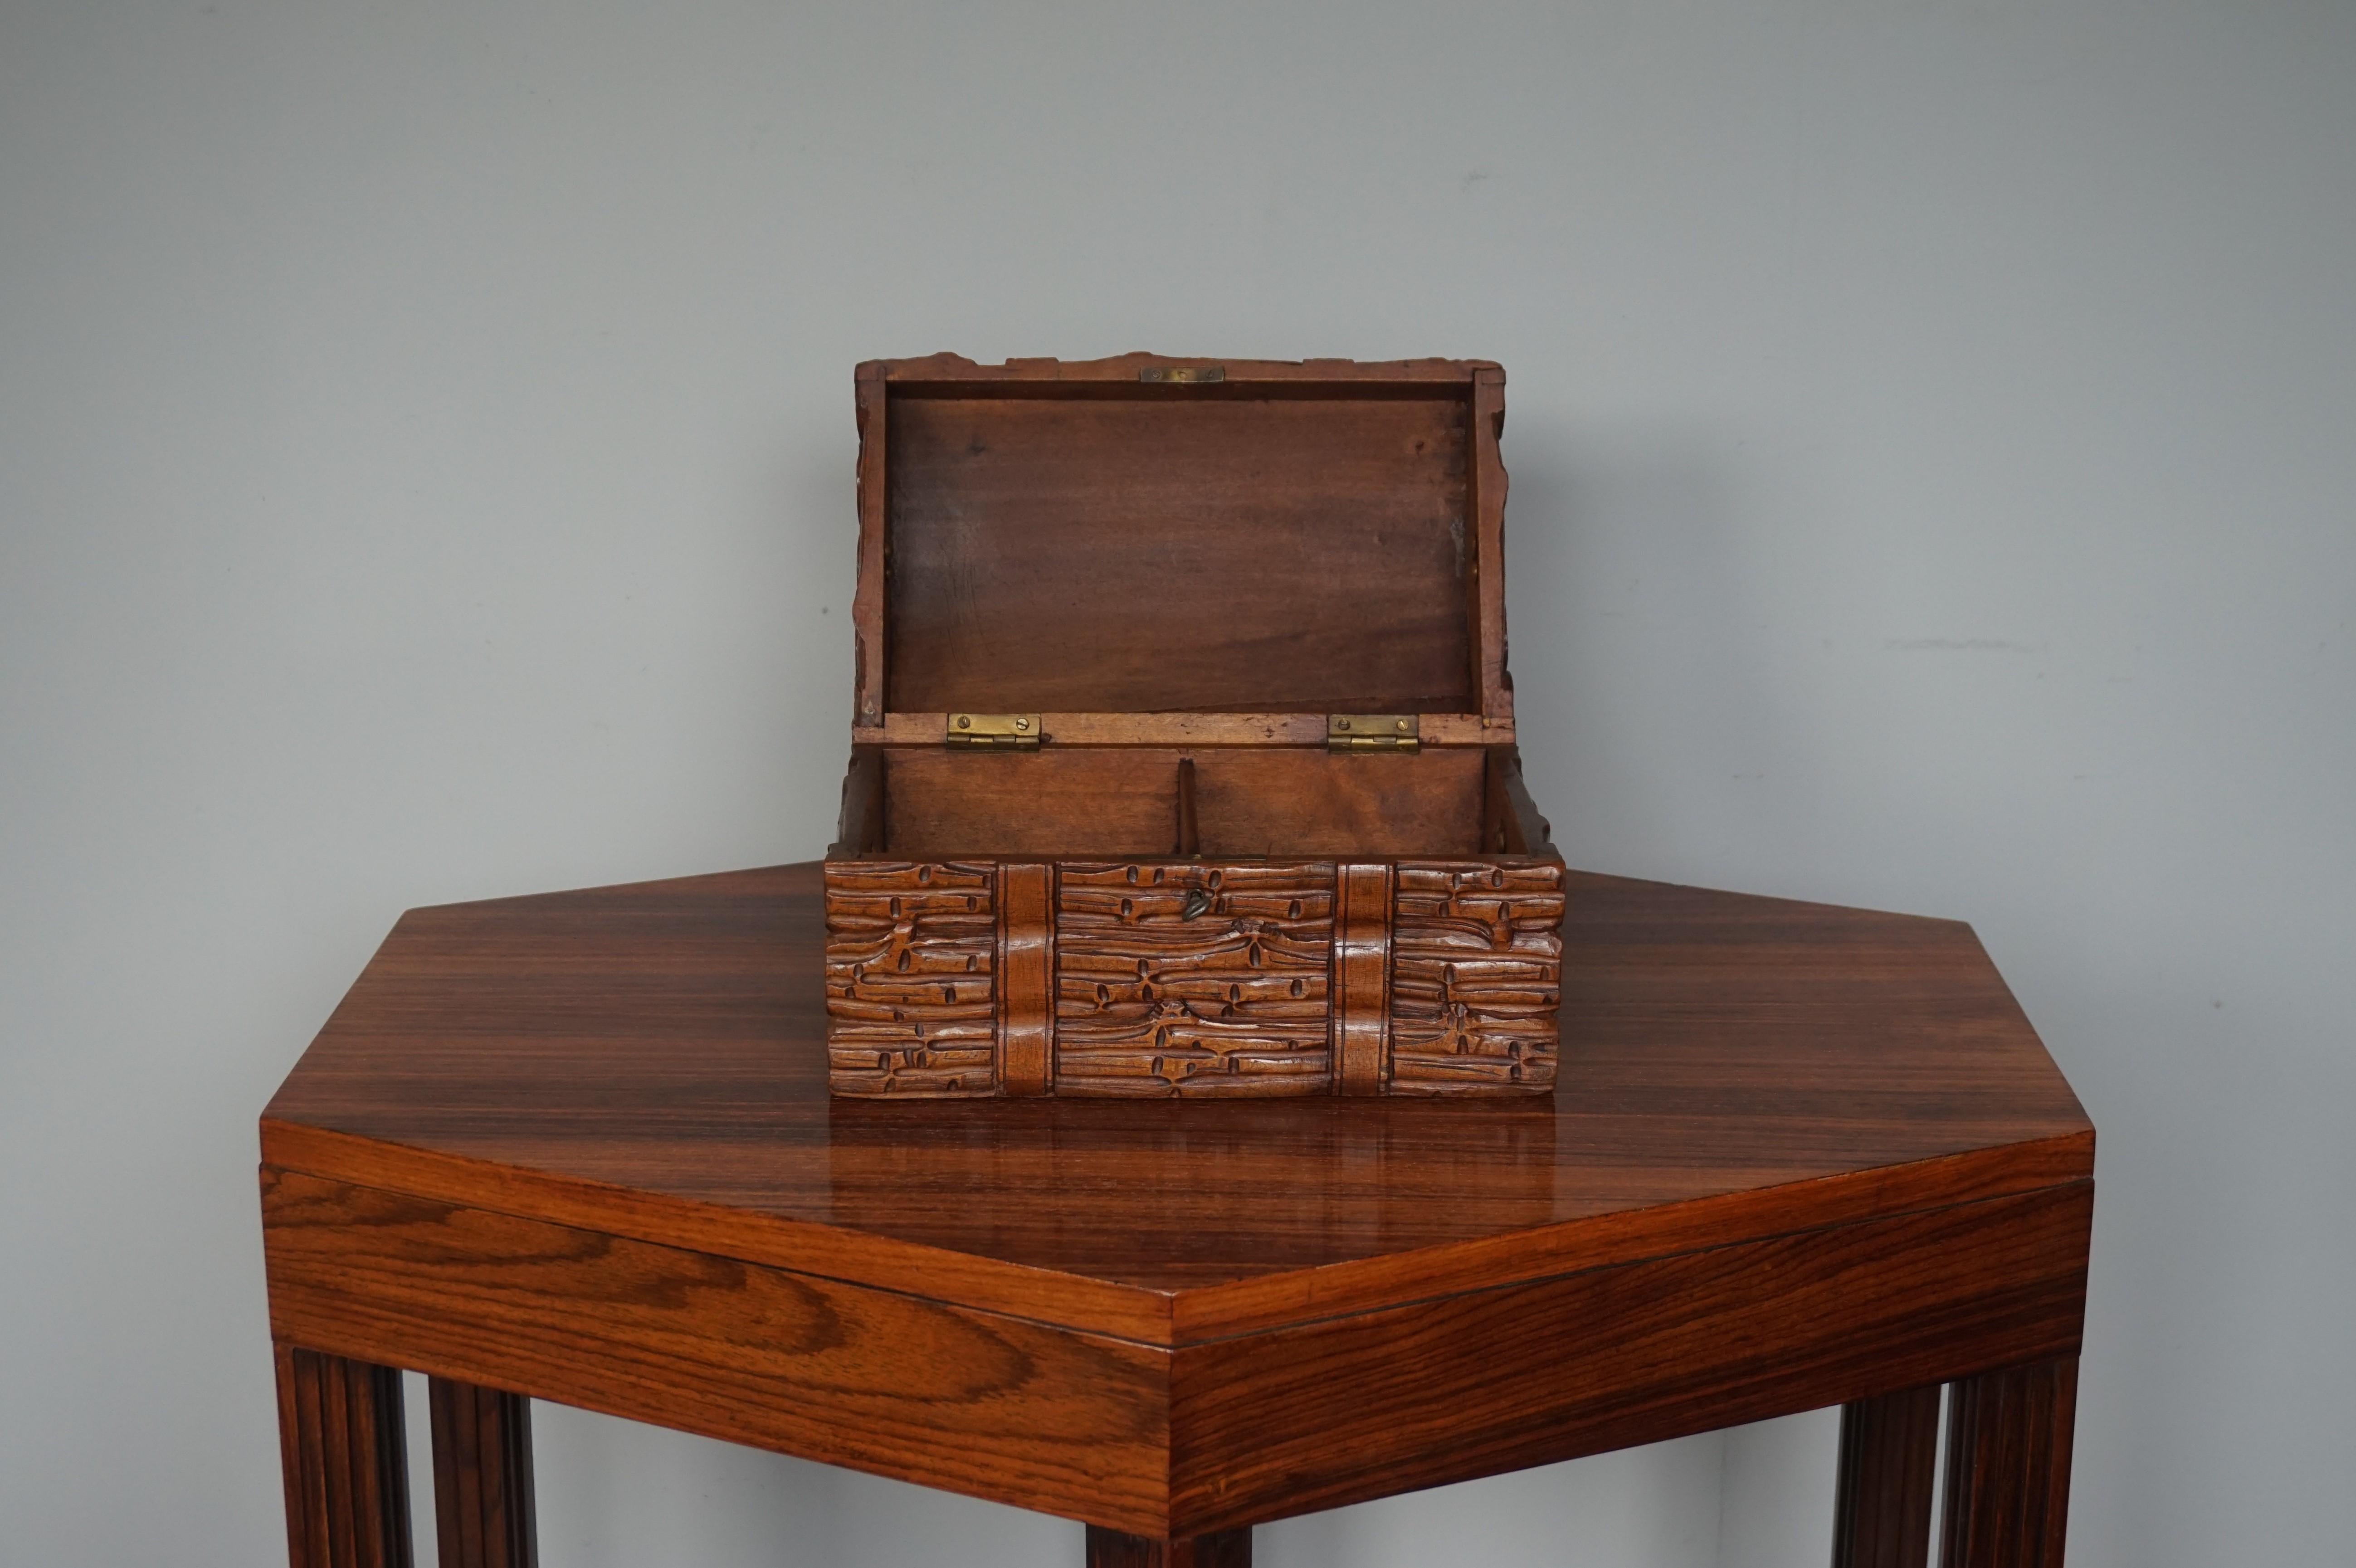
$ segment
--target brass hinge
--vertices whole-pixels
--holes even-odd
[[[1419,719],[1414,715],[1329,714],[1326,741],[1330,752],[1416,752],[1419,750]]]
[[[946,716],[945,743],[953,748],[991,749],[1036,749],[1042,741],[1040,716],[1033,714],[996,714],[954,713]]]
[[[1140,382],[1154,384],[1205,384],[1224,382],[1226,374],[1224,366],[1167,366],[1145,368],[1139,372]]]

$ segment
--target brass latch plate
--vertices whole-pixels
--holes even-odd
[[[1042,738],[1039,714],[1000,714],[952,713],[946,716],[945,744],[954,748],[990,749],[1033,749],[1040,745]]]
[[[1326,735],[1329,752],[1415,752],[1419,750],[1419,720],[1414,715],[1329,714]]]

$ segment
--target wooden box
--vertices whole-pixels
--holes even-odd
[[[953,356],[862,364],[856,374],[860,515],[853,742],[839,837],[825,864],[830,1082],[850,1096],[1510,1094],[1550,1090],[1556,1058],[1563,865],[1521,781],[1504,635],[1502,369],[1488,362],[1208,362],[1137,355],[1095,362],[979,365]]]

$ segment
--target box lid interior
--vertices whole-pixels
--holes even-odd
[[[1419,714],[1479,716],[1510,726],[1502,660],[1502,603],[1496,525],[1505,485],[1483,398],[1502,405],[1502,373],[1473,363],[1240,365],[1133,356],[1079,366],[1034,361],[984,368],[956,359],[881,362],[862,368],[861,728],[918,729],[931,716],[951,712],[1172,715]]]

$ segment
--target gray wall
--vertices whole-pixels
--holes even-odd
[[[255,1112],[402,907],[813,856],[829,836],[849,709],[853,361],[884,354],[1491,355],[1509,365],[1513,645],[1531,774],[1576,865],[1972,919],[2103,1129],[2072,1542],[2081,1565],[2345,1563],[2351,1530],[2356,911],[2356,7],[2275,4],[1625,5],[1490,7],[108,5],[0,7],[0,1551],[5,1564],[267,1563],[283,1549],[252,1179]],[[1824,1558],[1833,1424],[1821,1414],[1298,1521],[1263,1532],[1268,1568],[1444,1563],[1782,1568]],[[1074,1526],[552,1409],[541,1453],[549,1566],[1076,1563]]]

